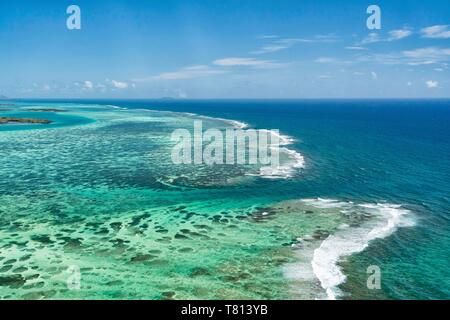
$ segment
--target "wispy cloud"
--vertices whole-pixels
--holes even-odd
[[[422,37],[426,38],[437,39],[449,39],[450,37],[450,30],[449,25],[434,25],[436,26],[432,26],[421,29]]]
[[[229,57],[231,58],[226,58],[220,59],[213,61],[213,64],[218,66],[227,67],[243,66],[247,67],[258,68],[268,68],[279,67],[283,65],[284,64],[271,60],[263,60],[252,58],[251,58]]]
[[[426,48],[421,48],[413,50],[405,51],[403,52],[403,56],[411,60],[407,63],[414,65],[415,64],[431,64],[448,61],[450,60],[450,48],[444,48],[428,47]]]
[[[301,43],[335,43],[341,41],[342,39],[338,36],[334,34],[328,34],[326,35],[315,35],[311,37],[292,39],[294,40]]]
[[[362,45],[375,43],[380,42],[388,42],[400,40],[409,37],[413,34],[412,30],[411,30],[407,28],[401,28],[403,29],[398,29],[392,30],[388,32],[388,36],[386,38],[382,37],[377,33],[373,32],[368,34],[359,44]]]
[[[114,80],[111,80],[111,84],[114,88],[119,89],[126,89],[130,86],[129,85],[128,83]]]
[[[197,65],[184,67],[176,71],[170,72],[166,72],[147,77],[131,79],[135,82],[146,82],[158,80],[181,80],[192,79],[229,73],[231,72],[230,68],[235,67],[244,67],[258,69],[282,67],[287,64],[277,62],[272,60],[262,60],[253,58],[233,57],[226,58],[218,59],[212,62],[212,65]]]
[[[85,90],[89,90],[87,91],[93,90],[94,86],[94,85],[91,81],[87,80],[85,82],[84,80],[83,87],[81,87]]]
[[[258,37],[260,39],[275,39],[280,37],[276,35],[263,35]]]
[[[367,48],[360,46],[348,46],[344,48],[347,48],[345,49],[352,50],[367,50]]]
[[[213,75],[222,74],[227,72],[226,70],[216,69],[210,67],[206,65],[197,65],[193,66],[190,66],[182,68],[179,70],[171,72],[167,72],[163,73],[153,76],[142,78],[137,78],[132,81],[139,82],[145,82],[155,80],[179,80],[190,79],[208,76]]]
[[[430,80],[426,81],[426,86],[431,89],[434,88],[438,88],[439,84],[438,81],[437,81]]]
[[[274,41],[269,44],[264,46],[257,50],[250,52],[252,54],[260,54],[271,53],[291,48],[292,47],[297,44],[304,43],[331,43],[335,42],[340,41],[339,37],[333,34],[327,35],[316,35],[312,37],[308,38],[282,38],[276,37]],[[270,39],[269,37],[264,39]]]
[[[345,60],[333,57],[319,57],[313,61],[316,63],[325,64],[331,64],[346,65],[354,63],[352,62],[354,61]]]
[[[257,50],[250,52],[250,54],[254,54],[256,55],[260,54],[271,53],[284,50],[290,48],[296,44],[297,43],[298,43],[297,39],[279,39],[277,40],[272,42],[264,46]]]
[[[284,50],[289,48],[291,46],[283,45],[267,45],[269,46],[265,46],[258,50],[250,52],[252,53],[250,54],[257,54],[270,53],[279,51]]]
[[[319,75],[318,78],[324,80],[328,79],[332,79],[335,78],[335,77],[329,74],[325,74],[323,75]]]
[[[338,59],[331,57],[320,57],[315,60],[316,63],[335,63],[339,61]]]
[[[381,41],[381,39],[378,33],[371,33],[363,39],[360,43],[364,45],[364,44],[368,44],[375,43]]]
[[[426,48],[419,48],[412,50],[408,50],[400,52],[394,53],[381,54],[361,55],[356,59],[360,62],[374,62],[383,64],[392,65],[403,64],[412,66],[427,65],[437,64],[444,65],[450,61],[450,48],[424,47]]]
[[[414,33],[410,30],[405,28],[404,29],[400,29],[389,31],[389,36],[387,39],[387,41],[394,41],[398,40],[403,39],[412,35]]]
[[[378,74],[376,72],[372,71],[371,74],[373,80],[378,80]]]

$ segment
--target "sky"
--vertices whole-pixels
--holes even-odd
[[[168,97],[188,99],[233,98],[431,98],[450,97],[450,0],[370,0],[141,0],[53,0],[18,0],[12,1],[0,0],[0,95],[24,98],[156,98]],[[66,11],[70,5],[77,5],[81,11],[81,30],[69,30],[66,23],[70,15]],[[381,10],[381,29],[368,29],[366,22],[370,15],[366,12],[369,5],[378,5]]]

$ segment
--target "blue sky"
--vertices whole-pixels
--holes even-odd
[[[418,1],[385,0],[381,1],[283,0],[95,0],[52,1],[16,0],[0,2],[0,93],[11,97],[38,98],[155,98],[164,97],[187,98],[329,98],[450,97],[450,4],[448,0]],[[82,30],[68,30],[66,26],[66,8],[74,3],[81,8]],[[379,5],[382,13],[382,30],[369,30],[366,25],[367,16],[366,9],[371,4]]]

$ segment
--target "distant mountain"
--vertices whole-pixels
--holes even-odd
[[[9,98],[5,96],[3,96],[5,95],[0,95],[0,100],[6,100]]]

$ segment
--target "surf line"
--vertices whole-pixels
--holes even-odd
[[[181,310],[181,314],[184,315],[206,315],[210,318],[211,318],[215,315],[214,314],[216,308],[215,307],[211,307],[193,306],[190,304],[189,303],[187,307],[182,307]]]
[[[193,164],[197,165],[204,164],[208,165],[227,164],[237,164],[241,165],[248,164],[255,165],[259,164],[272,166],[274,170],[278,168],[280,164],[279,151],[280,153],[280,135],[277,129],[270,130],[240,129],[226,129],[225,133],[219,129],[211,128],[203,132],[202,120],[194,122],[193,136],[188,129],[176,129],[171,136],[171,141],[177,143],[172,149],[171,156],[172,162],[177,165],[184,164]]]

